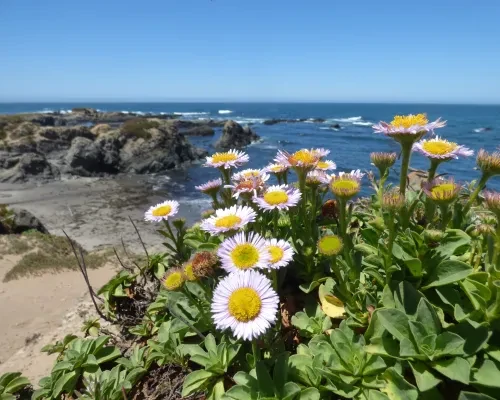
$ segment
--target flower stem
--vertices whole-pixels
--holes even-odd
[[[434,216],[435,212],[435,205],[430,199],[426,198],[425,203],[425,214],[427,222],[427,224],[431,222]],[[431,182],[434,178],[436,173],[436,171],[440,163],[440,160],[431,160],[431,164],[429,170],[428,169],[428,174],[427,183]]]
[[[491,175],[483,173],[478,184],[477,185],[474,191],[471,195],[463,210],[463,215],[466,215],[474,203],[479,193],[485,186]]]
[[[407,183],[407,178],[409,166],[411,156],[412,146],[413,143],[401,143],[402,153],[401,173],[400,178],[400,193],[405,196]]]
[[[260,351],[258,347],[256,339],[255,338],[252,342],[252,349],[255,365],[259,360],[260,362]]]
[[[442,224],[441,229],[442,227],[442,231],[446,231],[447,226],[449,222],[450,217],[449,219],[450,214],[449,209],[449,205],[447,204],[441,204],[440,207],[442,222],[441,221]]]
[[[387,272],[390,267],[392,266],[393,248],[394,242],[396,235],[396,233],[394,221],[395,216],[393,212],[389,212],[388,223],[389,234],[388,243],[388,258],[386,268],[386,282],[389,283],[391,278],[391,275]]]
[[[197,301],[185,286],[183,286],[181,290],[184,293],[191,303],[194,303],[195,307],[198,309],[201,318],[206,319],[206,313],[202,306]]]

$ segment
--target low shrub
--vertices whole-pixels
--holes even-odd
[[[158,128],[160,124],[158,121],[149,120],[144,118],[136,118],[124,122],[121,128],[121,133],[129,138],[137,138],[150,139],[152,134],[147,130],[154,128]]]

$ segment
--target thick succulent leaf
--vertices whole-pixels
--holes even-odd
[[[445,260],[438,265],[430,274],[426,280],[426,284],[422,288],[423,290],[428,289],[432,287],[437,287],[447,285],[464,279],[474,271],[470,265],[460,261],[454,260]]]
[[[420,391],[424,392],[433,388],[438,385],[441,381],[425,364],[421,362],[416,361],[414,362],[409,362],[414,375],[417,386]]]
[[[417,400],[418,396],[418,392],[417,388],[406,381],[403,376],[398,373],[395,368],[391,367],[384,374],[387,384],[383,391],[388,396],[390,400]]]
[[[431,366],[437,371],[450,379],[458,381],[465,384],[469,384],[470,380],[471,367],[468,361],[459,357],[455,357],[451,359],[445,359],[434,361]]]
[[[209,381],[214,377],[213,373],[203,370],[198,370],[192,372],[185,378],[182,391],[182,397],[188,396],[196,392],[204,390],[208,385]]]

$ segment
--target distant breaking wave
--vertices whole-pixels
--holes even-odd
[[[176,115],[189,116],[203,115],[207,115],[210,113],[206,112],[175,112],[172,114]]]
[[[364,120],[362,116],[355,116],[357,117],[339,118],[334,118],[330,120],[332,121],[348,123],[352,123]]]
[[[229,114],[233,112],[232,110],[219,110],[218,113],[221,114]]]

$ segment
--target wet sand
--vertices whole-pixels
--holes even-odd
[[[88,250],[104,247],[121,245],[121,239],[134,251],[141,251],[141,247],[134,229],[130,222],[129,217],[134,220],[148,248],[160,251],[162,239],[155,231],[160,226],[143,221],[143,216],[148,207],[166,199],[175,199],[181,202],[179,216],[183,217],[191,224],[200,219],[200,211],[209,208],[209,200],[179,198],[179,189],[158,189],[161,185],[154,185],[155,178],[140,176],[123,176],[111,178],[83,178],[61,181],[56,181],[38,185],[28,184],[19,185],[9,184],[0,184],[0,204],[8,204],[13,208],[23,208],[29,211],[39,219],[52,234],[63,235],[62,230]],[[168,178],[162,177],[163,181]]]

